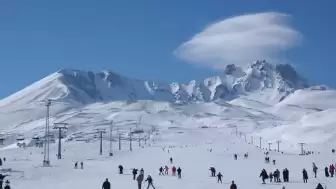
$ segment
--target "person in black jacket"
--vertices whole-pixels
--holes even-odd
[[[153,180],[151,176],[149,174],[147,178],[148,179],[144,180],[148,182],[148,186],[147,189],[149,189],[150,186],[154,187],[152,188],[155,189],[155,188],[153,184]]]
[[[177,170],[178,176],[178,178],[181,179],[181,173],[182,171],[180,167],[179,166]]]
[[[222,184],[222,179],[223,175],[219,172],[217,175],[218,180],[218,184],[220,181]]]
[[[108,180],[108,178],[106,178],[106,179],[102,186],[102,189],[110,189],[111,188],[110,183]]]
[[[3,186],[3,182],[5,177],[9,176],[10,175],[6,175],[0,174],[0,189],[4,188],[1,186]]]
[[[232,183],[230,187],[230,189],[237,189],[237,187],[235,183],[234,182],[233,180]]]
[[[306,170],[304,168],[302,172],[303,176],[303,179],[304,183],[307,183],[308,178],[308,174]]]
[[[133,175],[133,180],[137,179],[136,178],[136,174],[137,176],[138,169],[133,169],[132,173]]]
[[[267,173],[265,169],[263,169],[260,175],[261,178],[262,178],[263,184],[267,184],[265,183],[265,179],[267,179],[268,177]],[[274,178],[274,179],[276,179]],[[275,177],[275,176],[274,176]]]
[[[319,182],[316,189],[324,189],[320,183]]]
[[[123,166],[121,165],[118,166],[119,170],[119,174],[123,174]]]

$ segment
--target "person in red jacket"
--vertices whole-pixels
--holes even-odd
[[[169,168],[167,167],[169,166],[165,166],[164,171],[165,169],[165,174],[168,175]]]
[[[172,175],[175,176],[176,176],[176,167],[174,165],[172,168]]]
[[[335,168],[333,164],[331,164],[329,168],[329,171],[331,175],[331,177],[333,177],[335,170]]]

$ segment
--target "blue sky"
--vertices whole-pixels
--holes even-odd
[[[207,66],[190,63],[173,55],[174,51],[183,43],[187,41],[212,23],[237,15],[270,11],[274,11],[291,15],[291,26],[304,36],[301,45],[285,53],[286,59],[293,63],[304,76],[317,83],[324,83],[336,88],[334,73],[336,69],[335,59],[336,27],[334,23],[336,2],[332,0],[311,1],[303,0],[210,0],[109,0],[104,1],[70,0],[47,1],[43,0],[6,0],[0,2],[0,97],[4,97],[61,68],[72,68],[97,71],[108,69],[133,78],[186,82],[192,79],[201,79],[222,72]]]

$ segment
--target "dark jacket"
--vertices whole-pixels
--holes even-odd
[[[144,180],[149,182],[147,183],[152,183],[153,181],[152,177],[148,176],[146,180]]]
[[[234,184],[231,184],[230,189],[237,189],[237,188],[236,184],[232,183]]]
[[[111,188],[110,185],[109,181],[105,181],[103,184],[102,189],[110,189]]]

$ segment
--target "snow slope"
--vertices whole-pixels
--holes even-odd
[[[13,188],[17,189],[41,187],[40,188],[56,189],[60,188],[67,189],[78,188],[83,189],[100,188],[105,178],[109,179],[113,188],[137,188],[137,182],[132,180],[131,168],[145,169],[145,176],[152,175],[155,187],[159,189],[177,188],[194,189],[215,188],[213,189],[229,188],[231,181],[235,181],[239,189],[262,188],[266,189],[292,188],[300,189],[315,188],[318,182],[329,188],[335,188],[336,180],[332,178],[325,178],[323,168],[334,162],[335,156],[328,152],[322,152],[318,155],[302,156],[286,153],[270,152],[270,159],[276,159],[277,165],[264,164],[264,151],[256,147],[246,143],[235,135],[231,128],[202,128],[184,127],[184,129],[163,129],[152,135],[150,142],[146,145],[142,143],[140,149],[135,142],[133,152],[128,151],[129,144],[125,140],[120,151],[116,149],[117,142],[113,143],[114,157],[108,157],[109,147],[108,141],[103,142],[103,155],[99,156],[99,141],[94,141],[89,143],[81,142],[63,142],[63,158],[59,160],[53,155],[57,153],[57,144],[51,144],[51,159],[52,167],[41,167],[43,157],[41,153],[44,149],[31,147],[24,149],[20,148],[2,149],[1,156],[6,156],[7,160],[2,168],[11,168],[9,179]],[[259,177],[260,171],[264,168],[269,172],[288,168],[290,172],[290,183],[269,183],[262,185]],[[182,168],[182,179],[171,176],[171,172],[165,176],[158,176],[158,167],[167,165],[171,168],[169,157],[173,157],[173,165]],[[217,183],[216,179],[209,176],[209,167],[215,167],[217,171],[223,173],[223,183]],[[302,183],[302,168],[307,168],[309,176],[308,184]],[[319,169],[317,178],[313,178],[312,171],[312,162],[315,162]],[[84,170],[73,168],[76,161],[84,163]],[[117,165],[124,165],[124,175],[118,175]],[[233,160],[233,154],[239,154],[238,161]],[[244,152],[249,154],[249,159],[243,159]],[[168,146],[175,146],[175,148],[168,148]],[[147,187],[145,182],[142,187]],[[212,152],[207,151],[212,148]]]

